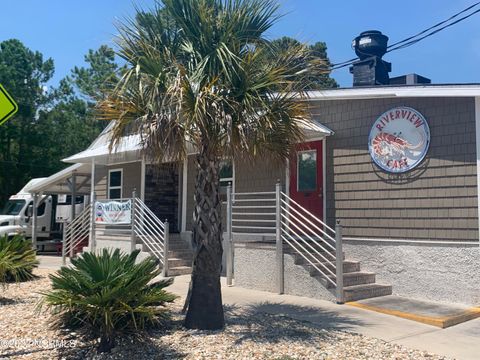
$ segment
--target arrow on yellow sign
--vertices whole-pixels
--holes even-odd
[[[0,84],[0,125],[1,125],[5,122],[18,111],[18,106],[13,99],[7,92],[4,87]]]

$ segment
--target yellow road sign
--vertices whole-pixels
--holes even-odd
[[[0,126],[18,111],[18,106],[13,99],[7,92],[1,84],[0,85]]]

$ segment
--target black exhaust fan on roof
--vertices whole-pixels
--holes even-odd
[[[350,68],[350,71],[353,75],[353,86],[364,86],[387,85],[389,84],[389,72],[391,72],[391,63],[382,60],[382,56],[386,53],[387,49],[388,37],[384,35],[379,31],[375,30],[369,30],[362,33],[353,40],[352,45],[359,59],[358,61],[354,62]]]

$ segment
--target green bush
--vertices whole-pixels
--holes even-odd
[[[83,330],[87,334],[94,335],[101,338],[97,352],[109,352],[115,345],[115,337],[120,334],[130,332],[137,332],[148,327],[161,325],[162,320],[167,319],[168,313],[165,304],[174,300],[176,296],[163,290],[172,283],[172,279],[150,282],[161,273],[154,258],[148,258],[139,263],[135,263],[139,250],[128,255],[122,254],[118,249],[113,252],[105,249],[100,254],[84,253],[79,258],[71,260],[71,266],[62,268],[55,274],[49,275],[52,282],[52,290],[43,294],[43,302],[57,318],[54,325]]]
[[[1,237],[0,238],[0,284],[5,285],[10,282],[17,281],[15,282],[31,280],[35,277],[32,273],[33,269],[37,267],[39,262],[36,258],[36,254],[32,247],[31,242],[20,235],[16,235],[10,238],[6,235]]]

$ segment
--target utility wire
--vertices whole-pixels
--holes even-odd
[[[434,29],[442,25],[447,23],[452,20],[480,4],[480,1],[472,5],[457,13],[453,15],[447,19],[440,22],[416,34],[405,39],[392,44],[387,46],[387,49],[389,49],[413,39],[428,32],[429,31]],[[464,19],[463,17],[460,21]],[[472,13],[470,16],[473,15]]]
[[[420,32],[405,39],[399,41],[388,46],[386,53],[397,50],[405,48],[413,45],[424,39],[429,37],[470,17],[480,12],[480,8],[452,22],[452,20],[474,8],[480,4],[480,1],[473,4],[459,12],[451,16],[447,19],[440,22]],[[359,59],[357,57],[349,60],[334,64],[329,67],[331,71],[339,69],[350,65]],[[439,28],[439,26],[443,26]]]

